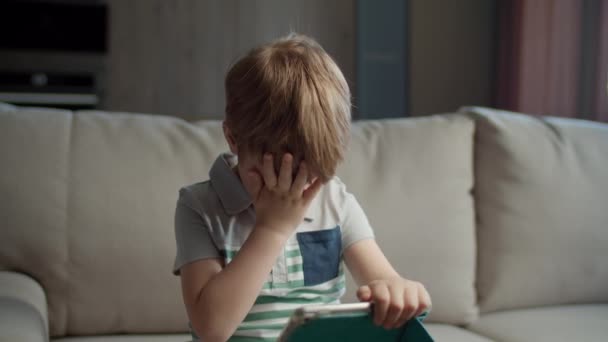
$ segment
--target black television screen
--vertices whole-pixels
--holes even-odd
[[[84,1],[2,0],[0,4],[0,49],[72,51],[77,52],[106,52],[107,5],[101,1]]]

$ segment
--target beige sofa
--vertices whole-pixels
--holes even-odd
[[[582,121],[533,117],[481,108],[463,108],[459,113],[393,120],[354,123],[351,149],[338,174],[365,208],[386,254],[403,275],[426,283],[435,305],[427,324],[436,341],[608,341],[608,126]],[[0,341],[187,341],[187,317],[180,296],[179,279],[170,274],[175,251],[172,217],[179,186],[206,179],[208,169],[217,154],[227,149],[219,121],[188,123],[176,118],[138,114],[29,109],[0,104]],[[354,299],[351,283],[348,300]]]

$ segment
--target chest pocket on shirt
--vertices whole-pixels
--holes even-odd
[[[303,263],[304,282],[305,286],[317,285],[330,280],[338,276],[340,263],[341,247],[341,237],[340,226],[334,227],[336,228],[317,231],[305,232],[301,232],[296,235],[302,257]]]

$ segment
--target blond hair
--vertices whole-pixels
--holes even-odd
[[[327,181],[335,174],[337,166],[343,159],[349,138],[351,113],[351,94],[345,78],[336,64],[318,43],[311,38],[296,34],[290,35],[254,49],[232,66],[225,79],[226,97],[226,123],[240,149],[253,153],[272,153],[275,157],[275,168],[279,165],[280,157],[286,152],[292,153],[296,161],[305,160],[309,169],[316,173],[323,181]]]

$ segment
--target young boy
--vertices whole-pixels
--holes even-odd
[[[421,283],[402,278],[389,263],[375,242],[372,230],[364,213],[354,197],[334,175],[338,164],[343,158],[350,133],[351,95],[341,71],[325,51],[311,38],[294,34],[255,49],[235,64],[226,77],[227,104],[224,133],[232,154],[219,155],[209,173],[210,180],[182,188],[176,208],[175,227],[177,253],[173,273],[181,276],[183,297],[195,338],[206,342],[225,341],[276,340],[292,311],[300,306],[310,304],[338,303],[345,291],[342,259],[360,286],[357,294],[360,300],[375,302],[374,322],[387,328],[397,327],[430,308],[430,296]]]

